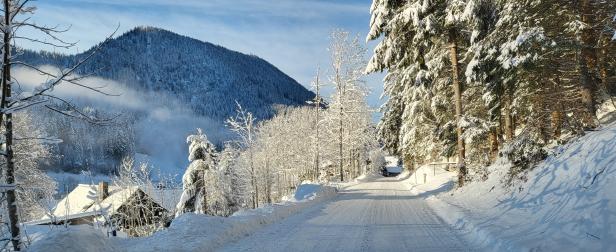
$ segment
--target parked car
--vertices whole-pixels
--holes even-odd
[[[390,167],[386,166],[381,169],[381,171],[382,175],[386,177],[393,177],[397,176],[402,172],[402,168],[400,166],[396,166]]]
[[[386,162],[385,166],[381,169],[381,172],[383,176],[387,177],[398,176],[402,171],[402,166],[400,161],[398,157],[392,156],[386,156],[385,158]]]

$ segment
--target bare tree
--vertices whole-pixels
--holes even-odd
[[[14,112],[37,105],[42,105],[50,110],[64,115],[83,119],[93,123],[102,123],[107,120],[93,117],[82,112],[74,105],[68,101],[50,93],[55,87],[62,84],[68,84],[85,88],[98,93],[109,95],[98,88],[87,86],[78,82],[85,77],[75,75],[75,71],[85,62],[93,56],[105,43],[101,43],[88,55],[70,67],[55,73],[50,72],[16,59],[19,53],[17,45],[19,41],[27,41],[57,48],[69,49],[76,44],[62,40],[59,35],[67,30],[56,27],[51,27],[36,24],[31,18],[36,8],[29,5],[30,0],[4,0],[2,7],[2,24],[0,28],[3,37],[2,46],[2,79],[0,89],[2,93],[0,100],[0,126],[4,127],[4,147],[1,154],[5,159],[6,166],[5,171],[6,195],[12,246],[15,251],[21,250],[20,243],[21,239],[20,235],[18,211],[16,203],[17,199],[15,191],[15,166],[13,117]],[[28,92],[13,88],[17,82],[10,73],[13,66],[21,66],[30,68],[43,75],[47,76],[48,80]],[[41,33],[44,39],[20,36],[19,31],[23,28],[27,28]],[[49,103],[51,101],[57,101],[65,106],[63,110]],[[13,55],[13,51],[18,53]]]
[[[350,33],[342,30],[335,30],[331,35],[331,44],[329,49],[331,54],[332,68],[333,72],[331,78],[335,88],[334,100],[332,102],[332,108],[337,109],[338,113],[337,119],[338,149],[338,156],[340,177],[340,181],[344,181],[344,171],[343,167],[344,153],[343,154],[345,128],[344,119],[348,112],[346,106],[349,102],[344,100],[348,98],[347,93],[358,89],[358,84],[363,76],[363,69],[366,63],[365,58],[366,49],[359,45],[359,37],[350,37]]]
[[[320,81],[320,68],[317,68],[317,71],[315,79],[313,83],[313,87],[316,93],[315,98],[308,103],[315,105],[315,124],[314,126],[315,130],[315,134],[313,138],[314,142],[315,152],[315,168],[314,173],[315,171],[314,177],[315,181],[319,181],[320,167],[320,124],[321,119],[320,114],[321,107],[323,103],[322,98],[320,92],[322,85]]]
[[[253,114],[243,109],[240,104],[236,100],[237,106],[237,116],[227,119],[227,124],[230,128],[233,131],[240,137],[240,141],[241,145],[249,151],[249,167],[250,171],[252,192],[253,208],[258,208],[258,203],[259,193],[256,178],[254,162],[254,148],[252,148],[255,143],[255,131],[256,127],[255,122],[256,120]]]

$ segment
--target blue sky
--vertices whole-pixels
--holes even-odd
[[[156,26],[198,39],[221,45],[230,49],[259,56],[272,63],[302,84],[308,86],[314,75],[319,64],[325,71],[329,65],[329,56],[327,50],[330,31],[336,28],[342,28],[360,36],[363,41],[368,31],[371,0],[183,0],[179,1],[165,0],[40,0],[33,2],[38,8],[34,18],[37,23],[51,25],[72,26],[63,36],[66,40],[78,42],[76,47],[64,53],[74,53],[84,51],[101,41],[120,24],[119,34],[138,26]],[[369,99],[370,104],[376,107],[380,105],[379,97],[382,92],[381,75],[367,77],[368,85],[373,91]],[[33,49],[46,49],[36,45],[24,45]],[[372,42],[366,45],[371,51],[376,43]]]

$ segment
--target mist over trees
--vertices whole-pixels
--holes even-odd
[[[137,27],[107,42],[104,47],[81,67],[77,70],[77,74],[91,75],[115,81],[130,89],[140,92],[173,94],[175,98],[166,104],[167,100],[158,100],[160,105],[173,105],[176,100],[182,102],[183,106],[199,115],[222,121],[235,114],[235,101],[239,103],[258,118],[263,119],[271,117],[274,112],[272,105],[276,104],[292,106],[303,105],[305,101],[312,98],[314,94],[268,62],[256,56],[244,54],[155,27]],[[75,55],[66,55],[24,50],[19,59],[33,65],[48,65],[63,68],[80,60],[91,53],[91,49]]]
[[[172,173],[182,173],[186,148],[181,140],[195,128],[204,128],[211,142],[220,147],[233,136],[224,126],[224,120],[234,115],[237,101],[258,120],[270,118],[275,114],[274,106],[302,106],[315,95],[304,87],[269,63],[253,55],[247,55],[158,28],[148,27],[137,27],[111,40],[79,68],[75,70],[75,75],[82,75],[84,81],[103,90],[112,96],[99,97],[84,89],[81,94],[73,90],[57,89],[52,92],[82,107],[88,107],[90,113],[116,118],[115,124],[102,126],[90,124],[43,112],[34,122],[46,126],[49,135],[57,136],[64,141],[51,151],[61,157],[47,167],[56,171],[77,172],[84,170],[96,173],[109,174],[114,173],[124,156],[133,156],[137,153],[152,157],[156,168]],[[16,58],[30,65],[57,71],[79,61],[90,54],[92,49],[75,55],[68,55],[46,52],[36,52],[18,48]],[[38,83],[38,74],[16,65],[15,70],[27,88]],[[172,148],[157,148],[151,138],[165,137],[164,141],[173,142]]]

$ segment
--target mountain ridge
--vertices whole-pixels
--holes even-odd
[[[198,114],[217,119],[223,119],[233,115],[236,108],[236,101],[259,118],[263,119],[272,116],[276,105],[293,106],[300,106],[314,97],[313,93],[270,63],[256,55],[246,54],[228,49],[222,46],[203,41],[160,28],[149,26],[138,26],[106,42],[94,55],[77,70],[77,74],[89,74],[113,80],[140,91],[167,92],[176,95]],[[60,67],[67,67],[77,62],[93,52],[96,46],[84,52],[72,55],[24,50],[20,52],[19,59],[34,65],[52,65]]]

